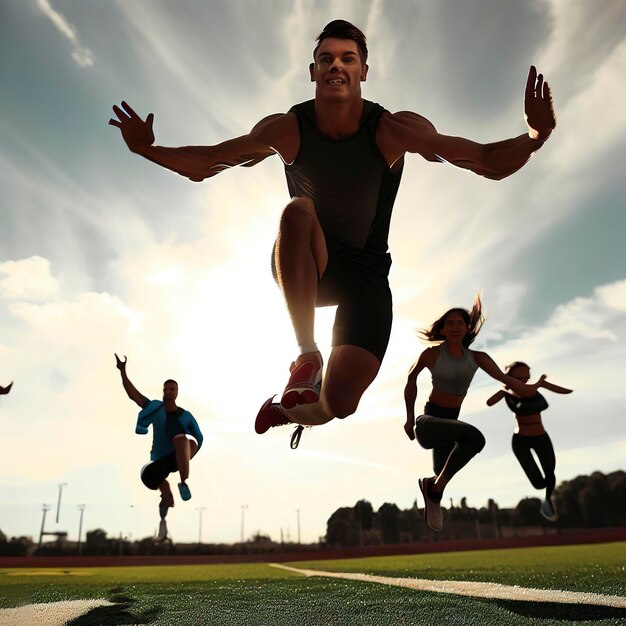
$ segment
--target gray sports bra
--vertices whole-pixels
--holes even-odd
[[[465,396],[476,371],[478,367],[470,350],[462,346],[463,354],[460,358],[453,358],[448,350],[445,342],[438,347],[436,363],[431,371],[432,377],[433,389],[440,392],[455,396]]]

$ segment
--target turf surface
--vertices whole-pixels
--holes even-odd
[[[107,568],[76,568],[69,570],[0,570],[0,605],[6,607],[36,602],[102,597],[114,602],[114,606],[95,609],[70,624],[75,625],[152,624],[158,625],[265,626],[379,626],[458,625],[592,624],[596,626],[626,624],[626,610],[603,607],[479,599],[427,592],[420,592],[377,584],[320,578],[307,578],[262,564]],[[482,581],[618,595],[625,594],[626,543],[602,545],[454,553],[295,563],[291,565],[312,569],[373,573],[388,576]]]

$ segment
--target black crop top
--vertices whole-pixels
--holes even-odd
[[[536,394],[530,397],[519,397],[506,393],[505,394],[505,400],[508,406],[516,416],[526,416],[535,414],[545,410],[549,406],[545,398],[538,392]]]

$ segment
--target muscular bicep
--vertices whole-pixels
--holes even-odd
[[[226,169],[238,166],[250,167],[275,154],[279,154],[286,163],[295,157],[295,152],[292,158],[295,143],[299,141],[299,133],[295,114],[276,114],[267,117],[257,123],[249,133],[220,143],[213,146],[189,146],[177,149],[181,159],[188,158],[184,170],[185,175],[194,180],[201,180],[215,175]]]
[[[387,144],[384,138],[382,144],[391,146],[391,152],[395,155],[406,152],[419,154],[425,159],[435,162],[447,162],[459,167],[484,175],[488,172],[483,165],[484,159],[484,145],[464,138],[440,134],[429,120],[418,114],[406,111],[386,115],[381,125],[384,135],[388,135]]]

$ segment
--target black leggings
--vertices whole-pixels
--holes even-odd
[[[550,498],[554,489],[556,481],[554,470],[555,470],[555,454],[550,438],[547,433],[536,436],[526,436],[515,433],[512,438],[512,445],[513,451],[523,469],[531,483],[537,489],[546,489],[546,498]],[[530,450],[534,450],[540,462],[544,474],[543,476]]]
[[[415,427],[416,439],[423,448],[433,450],[433,469],[437,477],[445,469],[445,477],[449,480],[485,447],[485,438],[477,428],[467,423],[457,420],[460,409],[447,409],[428,402],[424,409],[427,414],[419,416],[416,420]]]

